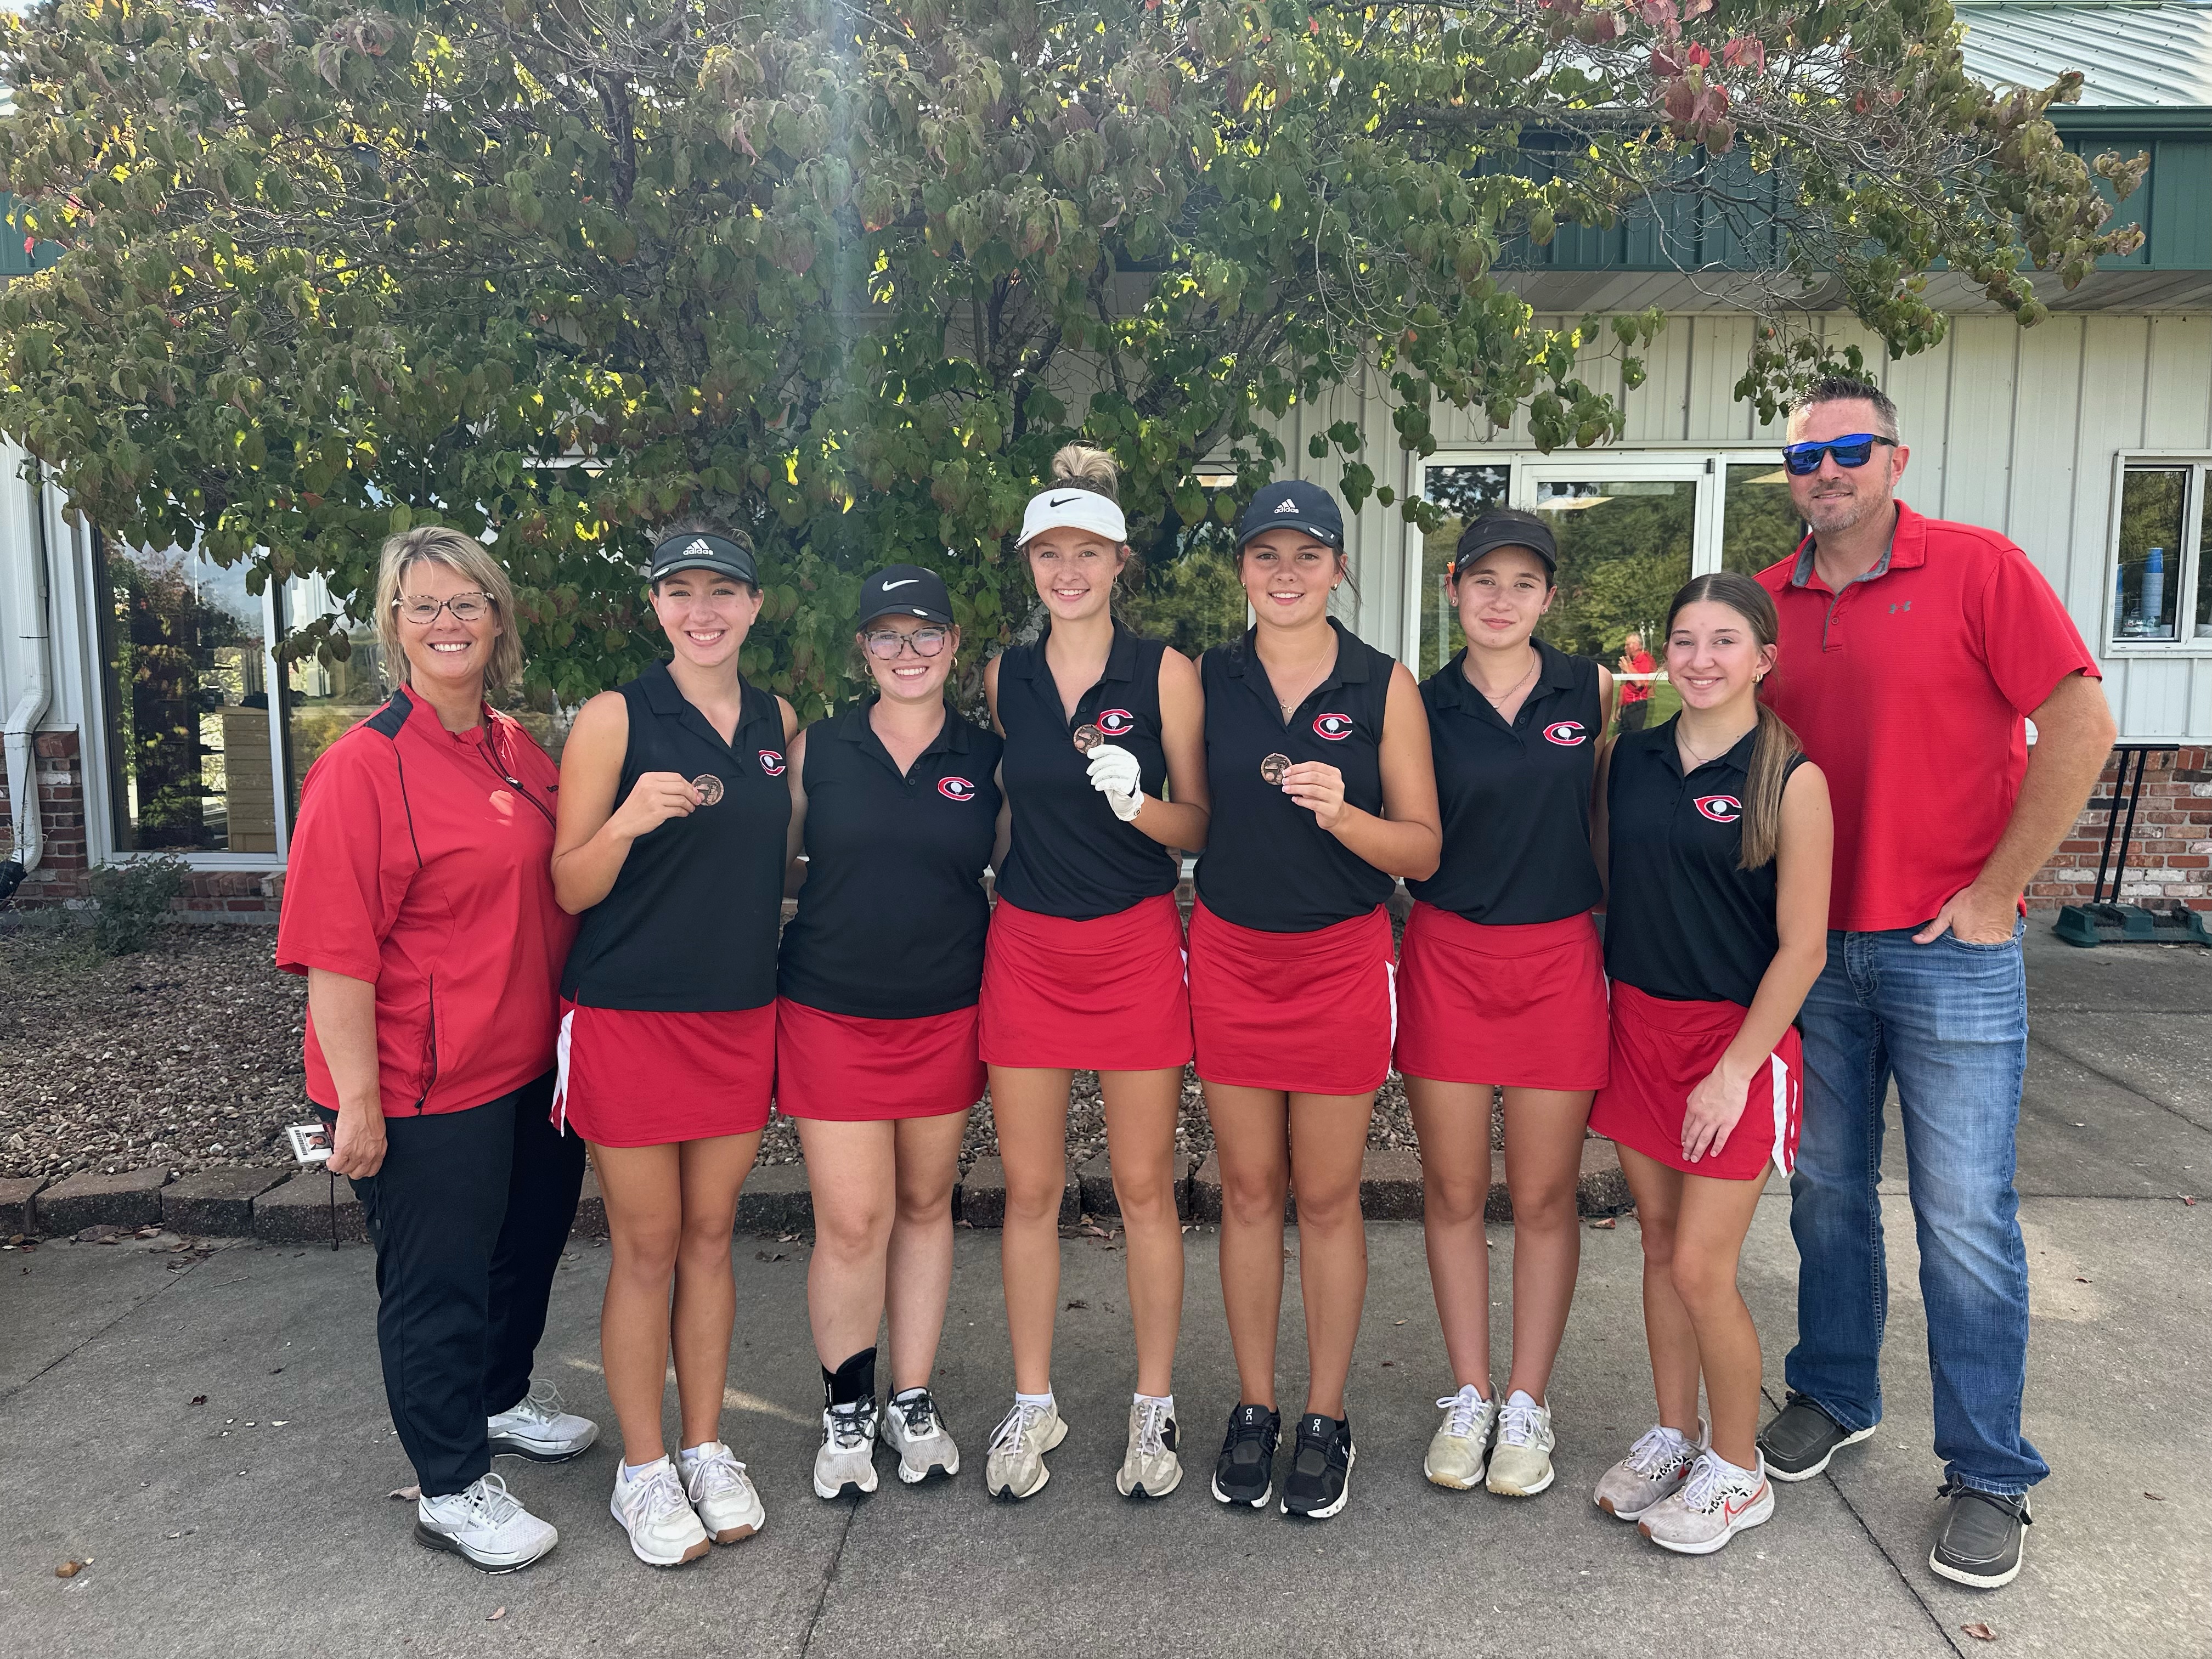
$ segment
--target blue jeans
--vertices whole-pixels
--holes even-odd
[[[1929,945],[1915,945],[1911,930],[1828,933],[1828,963],[1803,1004],[1804,1107],[1792,1193],[1792,1230],[1801,1256],[1797,1343],[1786,1359],[1786,1382],[1850,1430],[1870,1429],[1882,1416],[1878,1363],[1887,1307],[1884,1243],[1877,1188],[1884,1135],[1883,1102],[1893,1073],[1898,1084],[1926,1315],[1937,1451],[1950,1480],[1996,1495],[2016,1496],[2045,1478],[2049,1468],[2021,1431],[2028,1319],[2027,1264],[2014,1188],[2015,1141],[2027,1032],[2021,926],[2009,942],[1982,946],[1945,935]]]

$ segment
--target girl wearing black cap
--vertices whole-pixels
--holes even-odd
[[[788,775],[797,913],[781,938],[777,1009],[777,1105],[799,1123],[817,1234],[808,1273],[809,1308],[826,1395],[813,1487],[823,1499],[875,1490],[877,1329],[888,1311],[891,1355],[890,1413],[882,1419],[905,1484],[957,1474],[960,1455],[928,1389],[952,1276],[951,1194],[967,1115],[986,1085],[975,1027],[988,908],[981,882],[1002,833],[999,738],[958,716],[944,696],[961,641],[944,580],[921,566],[892,565],[864,583],[855,642],[876,692],[854,708],[811,725],[793,741]]]
[[[1663,638],[1667,673],[1681,696],[1681,713],[1658,728],[1622,735],[1602,765],[1597,842],[1608,868],[1607,969],[1613,981],[1609,1079],[1596,1097],[1590,1126],[1614,1139],[1638,1210],[1644,1256],[1644,1300],[1659,1420],[1597,1484],[1595,1502],[1672,1552],[1709,1554],[1772,1514],[1772,1495],[1756,1443],[1762,1369],[1758,1334],[1736,1285],[1738,1258],[1771,1163],[1786,1174],[1795,1160],[1802,1060],[1793,1019],[1825,964],[1832,824],[1826,782],[1787,726],[1758,700],[1757,685],[1776,665],[1776,612],[1771,597],[1751,578],[1729,571],[1696,578],[1674,597]],[[1698,1415],[1700,1378],[1711,1420],[1708,1436]]]
[[[1328,617],[1329,595],[1346,578],[1341,514],[1328,491],[1297,482],[1266,487],[1247,510],[1238,529],[1238,570],[1257,621],[1239,641],[1208,651],[1201,661],[1207,769],[1215,808],[1208,848],[1199,862],[1188,955],[1195,1051],[1222,1174],[1221,1275],[1241,1388],[1211,1487],[1220,1502],[1261,1507],[1269,1500],[1280,1420],[1273,1395],[1286,1186],[1296,1189],[1310,1374],[1282,1510],[1324,1519],[1343,1508],[1353,1451],[1343,1395],[1365,1289],[1366,1255],[1358,1184],[1373,1100],[1389,1068],[1393,1016],[1391,924],[1384,906],[1397,877],[1424,878],[1437,869],[1441,834],[1426,725],[1413,676]]]
[[[1006,1184],[1001,1264],[1015,1366],[1016,1402],[993,1436],[985,1481],[994,1498],[1027,1498],[1049,1478],[1042,1458],[1066,1433],[1051,1389],[1051,1347],[1059,1286],[1058,1218],[1066,1176],[1065,1133],[1073,1071],[1099,1071],[1113,1179],[1125,1231],[1138,1371],[1118,1488],[1125,1497],[1164,1497],[1182,1479],[1170,1379],[1182,1299],[1182,1243],[1173,1182],[1182,1070],[1193,1053],[1178,909],[1179,851],[1205,845],[1208,818],[1198,673],[1185,657],[1117,623],[1110,608],[1115,582],[1130,556],[1110,456],[1072,445],[1054,457],[1054,483],[1030,501],[1019,539],[1048,622],[1036,643],[1008,648],[985,670],[994,726],[1006,740],[1000,774],[1011,811],[1011,847],[1000,870],[981,993],[980,1037]]]
[[[1550,527],[1536,514],[1496,509],[1471,520],[1457,542],[1449,589],[1468,646],[1422,685],[1443,813],[1443,856],[1436,877],[1407,884],[1416,900],[1401,941],[1396,1055],[1420,1142],[1427,1259],[1455,1384],[1423,1464],[1436,1485],[1525,1498],[1551,1486],[1553,1436],[1546,1392],[1574,1291],[1580,1251],[1576,1191],[1592,1092],[1606,1080],[1608,1027],[1601,950],[1591,913],[1602,891],[1589,837],[1594,776],[1612,702],[1612,678],[1595,661],[1565,655],[1532,634],[1555,597],[1556,548]],[[1504,1089],[1505,1168],[1514,1213],[1512,1365],[1503,1405],[1490,1386],[1490,1277],[1483,1223],[1492,1174],[1490,1127],[1493,1086]]]
[[[578,714],[563,755],[553,872],[556,900],[582,921],[564,972],[556,1112],[592,1146],[613,1246],[601,1328],[605,1376],[625,1444],[610,1506],[641,1561],[671,1567],[756,1532],[764,1518],[757,1493],[719,1433],[735,1299],[729,1252],[738,1198],[767,1121],[774,1076],[775,955],[791,802],[784,754],[796,722],[788,703],[740,679],[737,656],[762,602],[750,546],[734,527],[703,522],[672,529],[657,545],[648,571],[653,611],[673,653],[629,684],[591,699]],[[672,1340],[684,1431],[674,1463],[662,1443],[662,1401]]]

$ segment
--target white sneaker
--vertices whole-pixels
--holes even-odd
[[[1682,1486],[1705,1449],[1664,1425],[1656,1425],[1644,1433],[1632,1446],[1627,1457],[1613,1466],[1601,1477],[1593,1495],[1595,1506],[1624,1521],[1634,1521]]]
[[[488,1433],[493,1455],[515,1455],[542,1462],[561,1462],[576,1456],[594,1443],[599,1433],[599,1425],[586,1418],[566,1412],[556,1387],[549,1381],[532,1379],[528,1393],[518,1404],[488,1419]]]
[[[1486,1486],[1492,1494],[1512,1497],[1532,1497],[1548,1488],[1556,1476],[1550,1455],[1555,1443],[1549,1408],[1542,1404],[1518,1404],[1509,1397],[1501,1407],[1496,1440],[1489,1464]]]
[[[1637,1523],[1640,1534],[1671,1552],[1697,1555],[1711,1554],[1724,1547],[1735,1533],[1763,1523],[1772,1516],[1775,1499],[1762,1462],[1756,1469],[1724,1468],[1709,1450],[1701,1454],[1687,1480],[1674,1492],[1653,1505]]]
[[[550,1552],[559,1537],[554,1526],[532,1515],[509,1493],[501,1477],[489,1473],[460,1492],[436,1498],[419,1498],[415,1538],[427,1547],[458,1554],[487,1573],[505,1573],[525,1568]]]
[[[671,1459],[665,1455],[633,1479],[626,1475],[624,1466],[617,1466],[609,1510],[627,1533],[633,1553],[646,1565],[664,1568],[678,1566],[706,1556],[711,1547],[708,1536],[687,1498]]]
[[[1117,1491],[1125,1498],[1164,1498],[1178,1486],[1183,1474],[1178,1454],[1179,1432],[1176,1422],[1162,1400],[1133,1401],[1129,1417],[1127,1442],[1124,1462],[1116,1476]]]
[[[1059,1445],[1066,1437],[1068,1427],[1057,1411],[1056,1401],[1042,1407],[1018,1401],[994,1431],[987,1459],[986,1487],[991,1498],[1010,1501],[1025,1499],[1042,1489],[1050,1478],[1043,1455]]]
[[[1474,1384],[1467,1384],[1455,1395],[1436,1402],[1447,1414],[1430,1443],[1423,1466],[1425,1478],[1433,1484],[1454,1490],[1471,1490],[1483,1484],[1489,1452],[1489,1440],[1499,1410],[1494,1399],[1484,1399]]]
[[[898,1476],[902,1483],[917,1484],[934,1475],[948,1478],[957,1475],[960,1466],[958,1448],[943,1422],[930,1393],[924,1388],[894,1395],[883,1419],[883,1436],[899,1455]]]
[[[765,1524],[764,1507],[741,1462],[736,1460],[727,1445],[717,1440],[697,1449],[697,1455],[681,1458],[685,1494],[714,1543],[732,1544],[755,1534]]]
[[[827,1500],[874,1492],[878,1483],[873,1462],[878,1427],[876,1403],[872,1400],[828,1407],[823,1411],[823,1438],[814,1462],[813,1486],[817,1496]]]

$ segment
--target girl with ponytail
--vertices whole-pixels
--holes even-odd
[[[1661,727],[1621,736],[1601,769],[1596,844],[1608,884],[1607,968],[1613,982],[1609,1080],[1595,1097],[1589,1125],[1614,1141],[1638,1209],[1644,1252],[1644,1300],[1659,1420],[1597,1484],[1595,1503],[1671,1552],[1706,1555],[1772,1515],[1772,1493],[1756,1442],[1762,1364],[1757,1333],[1736,1285],[1738,1258],[1770,1167],[1790,1171],[1797,1140],[1802,1058],[1794,1018],[1825,963],[1832,823],[1826,781],[1786,724],[1758,701],[1759,683],[1776,668],[1777,611],[1765,590],[1747,576],[1727,571],[1696,578],[1674,597],[1665,631],[1665,665],[1683,708]],[[1698,1413],[1701,1379],[1711,1414],[1709,1427]]]

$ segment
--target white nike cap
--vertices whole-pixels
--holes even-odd
[[[1092,532],[1119,545],[1127,540],[1126,520],[1117,502],[1090,489],[1064,485],[1037,493],[1028,502],[1017,546],[1023,546],[1040,533],[1058,527],[1073,527]]]

